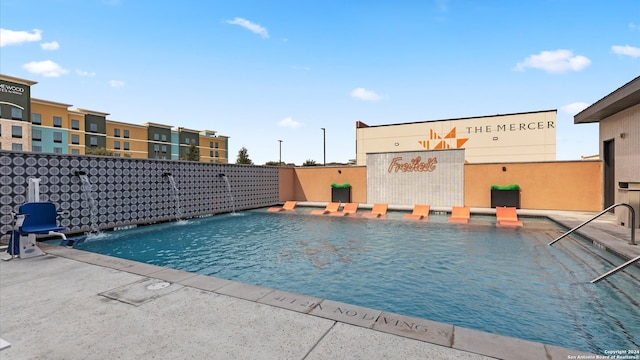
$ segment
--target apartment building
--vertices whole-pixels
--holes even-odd
[[[72,104],[60,103],[31,97],[31,87],[38,82],[0,74],[0,149],[4,150],[82,155],[92,148],[104,148],[117,157],[146,158],[174,160],[183,159],[192,143],[198,147],[201,162],[220,163],[228,163],[228,137],[219,135],[214,130],[194,130],[162,124],[147,122],[141,125],[121,122],[108,119],[109,113],[79,108],[72,109]]]

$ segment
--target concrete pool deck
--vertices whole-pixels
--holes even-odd
[[[508,359],[567,359],[571,356],[590,355],[582,352],[478,331],[292,293],[61,247],[43,244],[46,256],[0,262],[0,338],[11,345],[0,351],[1,359],[175,359],[182,358],[205,359],[477,359],[495,358]],[[630,229],[615,225],[615,218],[607,215],[580,229],[582,235],[630,258],[640,255],[640,246],[628,245]],[[570,212],[521,210],[520,215],[547,216],[569,227],[579,224],[594,214]],[[491,213],[491,209],[475,209],[474,213]]]

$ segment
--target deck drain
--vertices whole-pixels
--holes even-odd
[[[148,285],[146,288],[149,290],[158,290],[163,289],[171,285],[169,282],[158,282]]]

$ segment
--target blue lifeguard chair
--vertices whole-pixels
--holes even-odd
[[[11,256],[18,256],[21,258],[29,258],[45,254],[38,246],[36,242],[37,235],[62,236],[63,242],[67,241],[65,234],[61,232],[67,229],[62,226],[58,226],[57,219],[59,214],[54,203],[50,202],[28,202],[23,204],[19,208],[19,213],[14,214],[15,225],[7,251]]]

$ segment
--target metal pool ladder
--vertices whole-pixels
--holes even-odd
[[[549,243],[550,246],[587,224],[596,219],[610,210],[618,206],[626,206],[629,210],[630,219],[631,228],[630,226],[631,234],[629,245],[636,245],[635,240],[635,212],[634,208],[630,205],[625,203],[617,203],[612,205],[581,224],[568,231],[559,237]],[[623,269],[637,261],[640,260],[640,256],[639,256],[611,270],[606,273],[599,276],[591,281],[591,283],[595,283]]]

